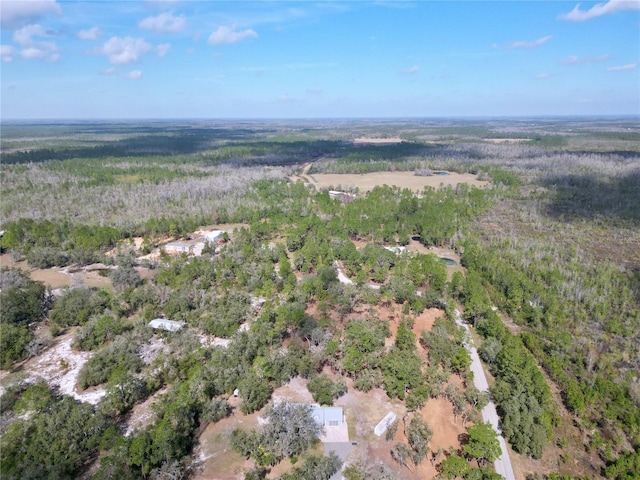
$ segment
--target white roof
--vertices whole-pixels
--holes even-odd
[[[158,318],[149,322],[148,326],[155,329],[161,329],[174,332],[180,330],[187,323],[183,322],[175,321],[159,318]]]
[[[343,424],[343,407],[327,407],[312,405],[312,409],[311,414],[315,421],[321,425],[327,426],[330,421],[338,422],[338,426]]]
[[[221,230],[213,230],[204,234],[205,238],[206,239],[210,241],[213,241],[217,239],[225,233],[225,231]]]

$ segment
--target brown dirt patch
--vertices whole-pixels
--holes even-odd
[[[408,188],[415,191],[420,191],[427,187],[439,188],[441,185],[448,186],[455,186],[461,183],[465,183],[476,187],[483,188],[490,184],[487,182],[478,180],[476,175],[470,174],[461,174],[449,171],[449,175],[443,176],[436,175],[430,176],[418,176],[411,172],[374,172],[365,174],[314,174],[315,184],[317,189],[336,187],[340,185],[344,187],[358,187],[360,191],[367,192],[371,190],[376,186],[389,185],[404,188]]]
[[[253,467],[253,461],[244,458],[230,447],[229,438],[233,429],[240,428],[247,431],[257,427],[257,419],[260,413],[256,412],[250,415],[243,415],[239,410],[235,409],[232,415],[218,422],[209,424],[199,437],[197,446],[194,452],[195,460],[201,465],[194,477],[195,480],[241,480],[245,471]]]
[[[295,403],[314,403],[313,396],[308,392],[307,385],[308,381],[300,376],[296,376],[283,386],[278,388],[273,393],[271,398],[275,401],[289,401]]]
[[[2,254],[0,257],[0,267],[16,268],[21,270],[27,272],[32,280],[41,282],[53,289],[66,287],[71,285],[72,279],[76,279],[80,282],[90,287],[103,288],[111,288],[111,282],[109,278],[101,275],[98,271],[86,271],[82,270],[77,272],[67,273],[64,269],[56,267],[45,269],[31,268],[26,261],[16,262],[12,260],[9,254]]]
[[[443,398],[431,398],[420,411],[422,418],[427,422],[434,432],[430,445],[431,450],[436,450],[439,448],[447,449],[452,446],[457,449],[460,448],[460,436],[466,433],[466,428],[462,427],[461,420],[454,422],[453,406],[450,402]]]
[[[383,463],[393,470],[397,478],[403,478],[409,480],[419,480],[437,477],[438,473],[435,467],[427,458],[417,466],[409,463],[411,470],[398,464],[392,459],[390,451],[394,444],[400,442],[407,444],[407,440],[404,434],[404,424],[401,416],[399,416],[400,425],[392,441],[386,441],[384,437],[374,442],[369,442],[359,449],[358,456],[370,465],[378,463]],[[443,398],[430,399],[419,413],[432,429],[434,433],[429,445],[431,451],[436,451],[440,448],[446,450],[451,447],[460,448],[460,436],[466,433],[466,429],[462,427],[460,422],[457,424],[453,422],[453,406]],[[443,457],[438,460],[442,461]]]

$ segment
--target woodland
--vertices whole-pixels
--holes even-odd
[[[248,466],[242,478],[329,479],[339,469],[348,480],[410,478],[420,464],[430,462],[439,478],[494,479],[493,463],[500,451],[494,431],[481,421],[480,410],[491,398],[496,404],[504,437],[519,460],[519,477],[529,479],[640,478],[640,129],[638,118],[591,118],[469,119],[5,123],[1,134],[0,271],[0,477],[5,478],[177,479],[198,477],[197,439],[207,425],[258,411],[267,422],[254,428],[236,428],[225,442]],[[379,388],[408,413],[386,432],[391,463],[368,464],[319,453],[319,429],[305,406],[271,401],[274,390],[300,375],[317,404],[331,405],[351,388],[365,393]],[[334,185],[354,197],[345,202],[314,186],[316,173],[361,174],[398,171],[470,173],[489,183],[484,189],[462,184],[413,191],[400,185],[380,185],[365,193],[355,184]],[[77,391],[105,388],[106,394],[95,404],[85,403],[25,374],[24,367],[65,336],[72,336],[72,348],[90,357],[77,374]],[[418,414],[429,398],[443,398],[451,403],[455,420],[466,428],[460,448],[432,446],[433,430]],[[102,289],[78,282],[56,291],[29,275],[34,269],[76,268],[99,263],[110,284]],[[168,241],[187,240],[202,226],[236,224],[221,245],[207,245],[200,256],[166,254],[164,247]],[[489,395],[474,389],[465,329],[456,324],[456,308],[469,326],[491,381]],[[414,244],[455,250],[462,265],[452,270],[435,253],[394,252],[386,248]],[[129,433],[124,425],[135,407],[152,398],[153,421]],[[146,324],[158,316],[186,323],[179,332],[154,332]],[[430,330],[412,332],[416,317],[430,307],[442,311]],[[384,307],[398,312],[397,332],[380,313]],[[355,143],[356,138],[401,138],[397,143]],[[27,265],[24,269],[5,267],[7,259]],[[292,467],[276,476],[273,472],[286,463]],[[354,282],[340,282],[337,268]],[[145,356],[154,341],[163,346]],[[215,346],[202,338],[224,339]],[[235,391],[241,402],[232,406]]]

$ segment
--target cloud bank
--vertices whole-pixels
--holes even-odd
[[[640,10],[640,1],[636,0],[610,0],[606,2],[597,4],[587,10],[580,10],[580,4],[577,4],[572,11],[566,14],[562,14],[557,17],[560,19],[577,22],[586,21],[601,16],[627,10]]]
[[[1,4],[2,14],[0,17],[0,25],[2,29],[15,29],[36,22],[42,17],[49,14],[60,15],[62,11],[60,5],[54,0],[20,0],[16,1],[12,0],[7,1],[3,0]]]

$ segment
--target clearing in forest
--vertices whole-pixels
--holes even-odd
[[[418,176],[412,171],[405,171],[401,172],[375,172],[363,174],[326,174],[314,173],[312,177],[315,181],[314,185],[319,189],[328,188],[357,188],[362,192],[367,192],[378,186],[386,185],[407,188],[417,192],[422,191],[425,187],[456,186],[462,183],[481,188],[490,184],[486,181],[478,180],[476,174],[449,172],[445,175]]]

